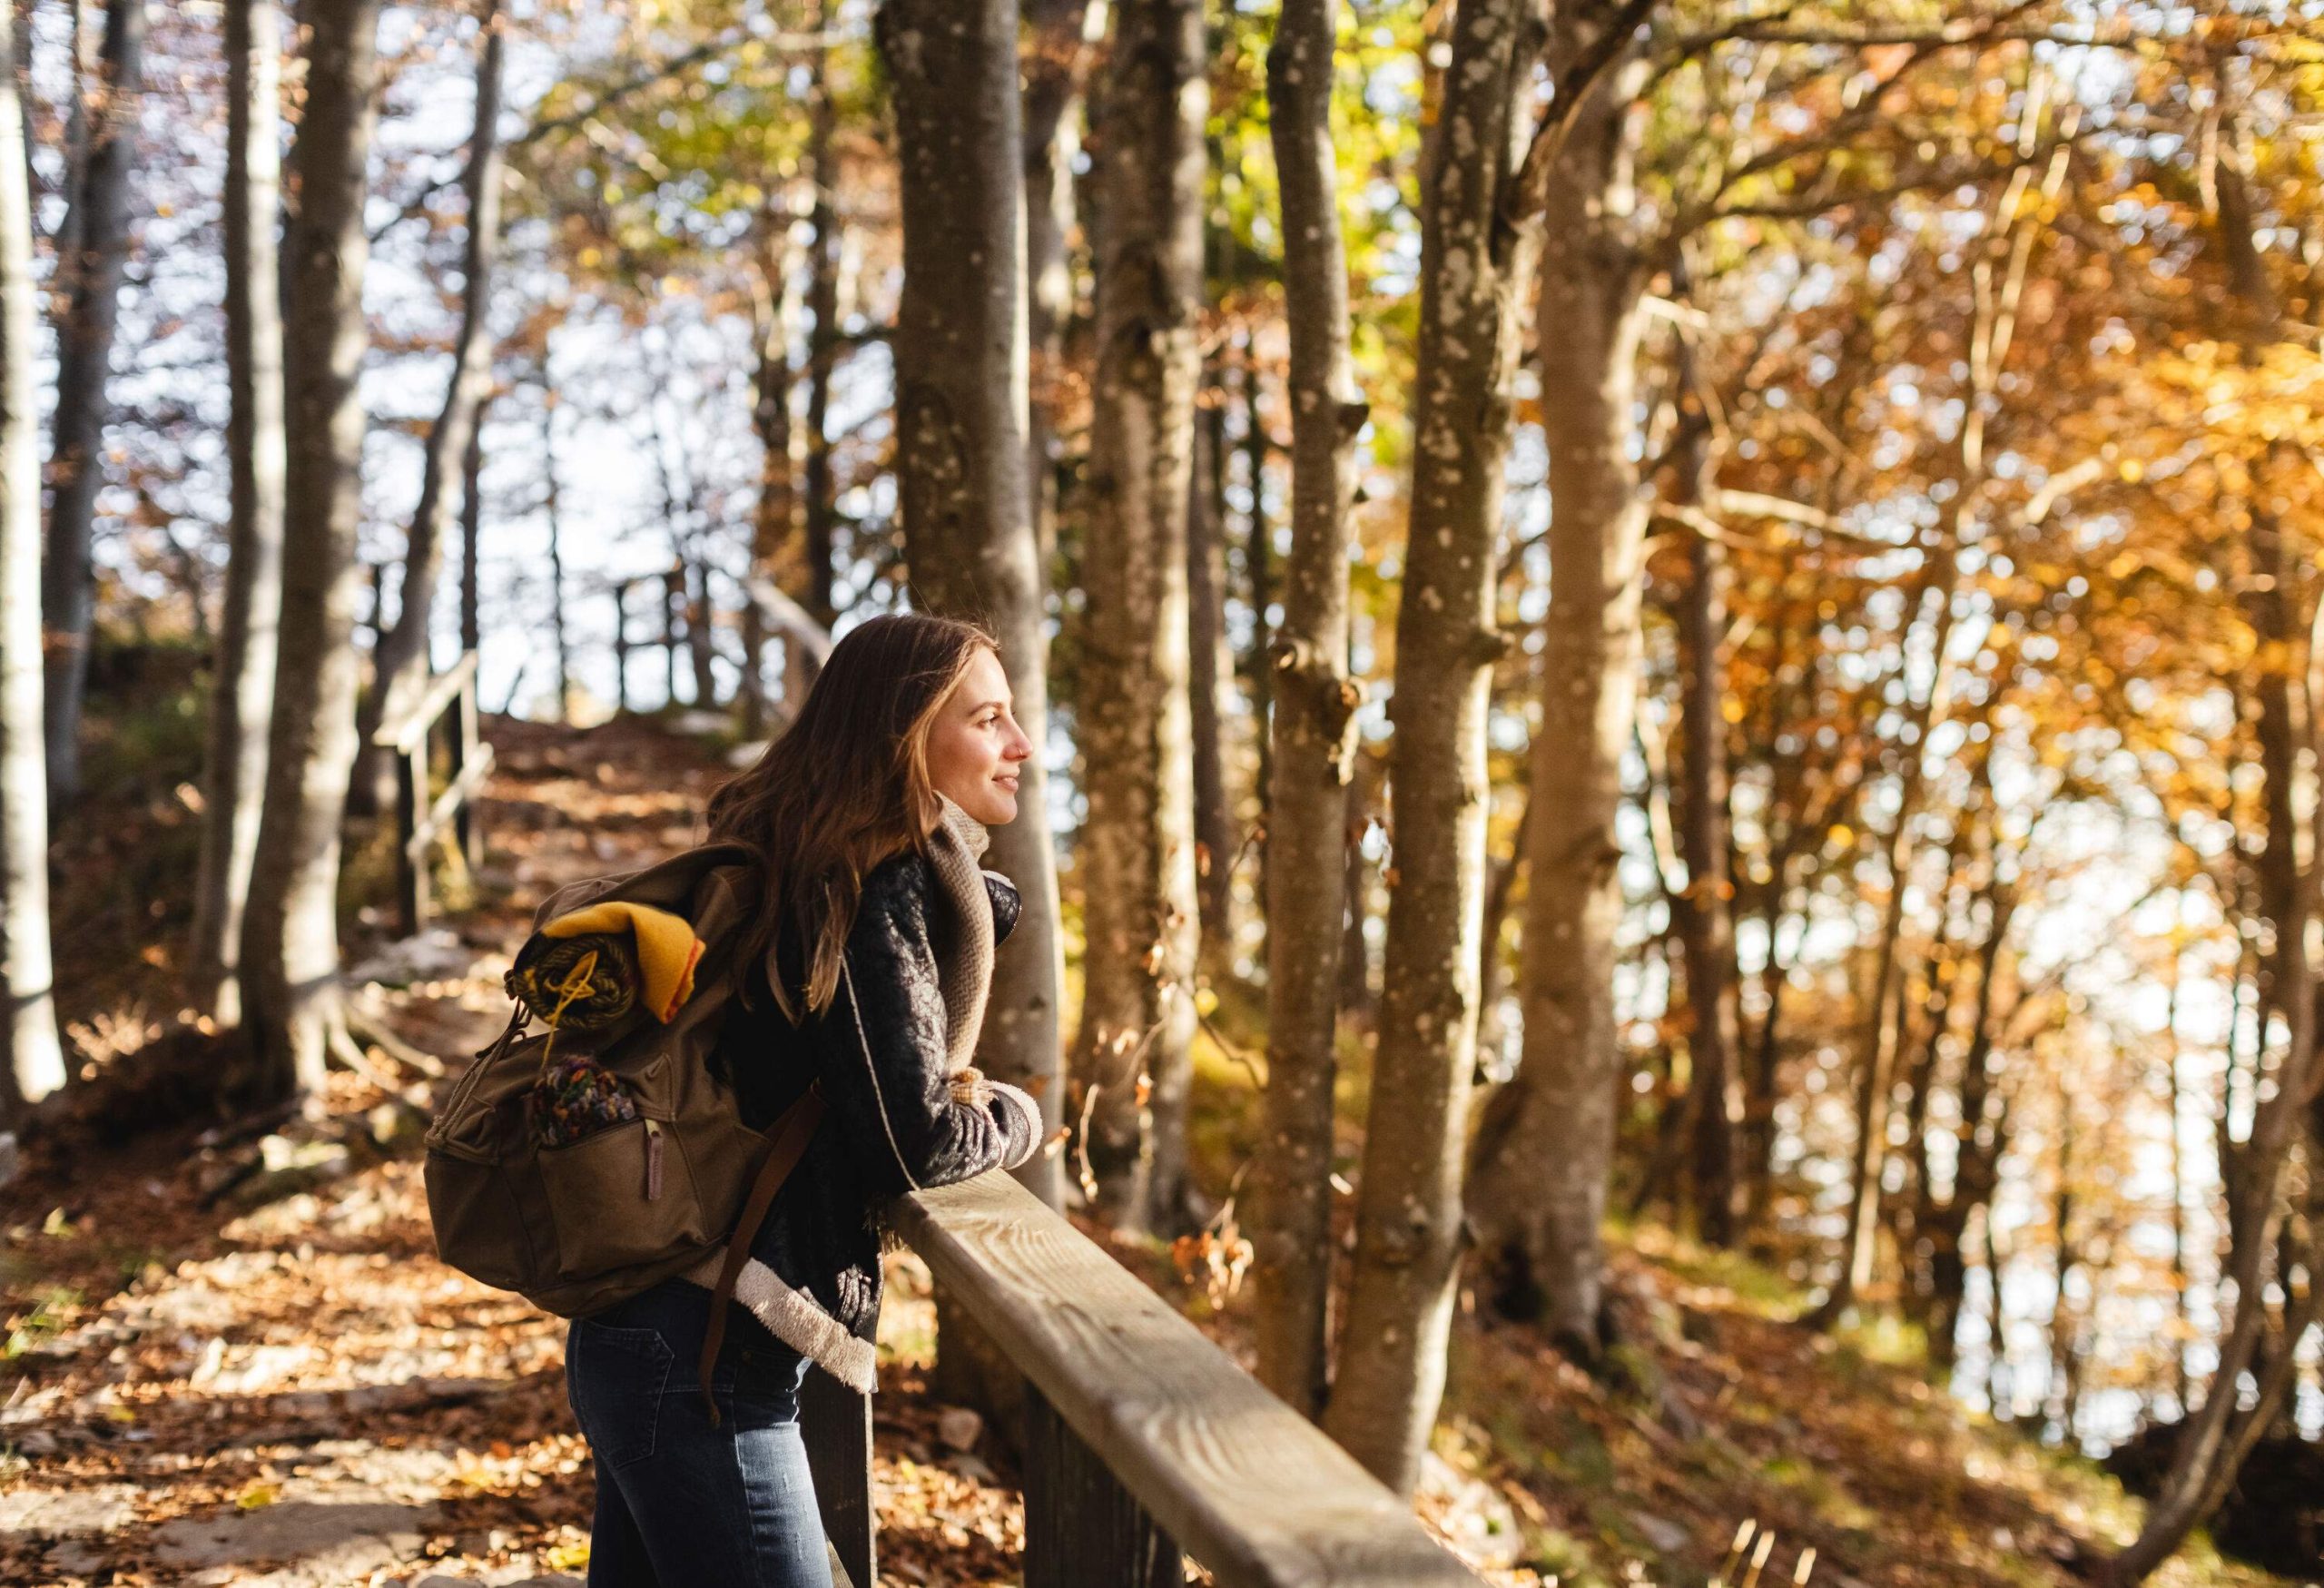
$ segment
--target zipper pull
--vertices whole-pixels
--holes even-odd
[[[663,1189],[663,1133],[657,1121],[647,1119],[645,1123],[646,1141],[646,1155],[645,1196],[647,1200],[658,1200]]]

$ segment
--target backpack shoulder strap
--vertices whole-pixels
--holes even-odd
[[[698,1382],[714,1427],[721,1417],[711,1390],[714,1366],[723,1342],[728,1306],[753,1241],[778,1189],[797,1165],[825,1110],[819,1080],[777,1121],[738,1222],[728,1241],[715,1287],[699,1365]]]

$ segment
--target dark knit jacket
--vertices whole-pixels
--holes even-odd
[[[879,1207],[895,1195],[1020,1165],[1039,1147],[1044,1129],[1037,1103],[1017,1088],[987,1082],[982,1103],[956,1100],[939,964],[950,964],[958,913],[924,856],[908,850],[868,872],[846,947],[846,972],[830,1005],[795,1027],[782,1014],[760,972],[729,1018],[713,1061],[734,1085],[745,1122],[763,1129],[819,1080],[827,1110],[801,1161],[777,1194],[751,1250],[778,1283],[738,1287],[737,1297],[773,1332],[854,1387],[869,1391],[881,1287]],[[996,943],[1014,928],[1021,902],[1007,878],[985,871]],[[777,953],[794,988],[800,985],[796,944],[786,941]]]

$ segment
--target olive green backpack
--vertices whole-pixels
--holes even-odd
[[[506,981],[517,1006],[503,1034],[479,1055],[446,1100],[426,1137],[425,1182],[438,1249],[443,1260],[488,1286],[518,1293],[550,1313],[574,1317],[609,1306],[693,1267],[724,1247],[723,1296],[731,1290],[774,1192],[797,1161],[822,1111],[817,1087],[763,1133],[743,1124],[732,1089],[708,1063],[737,987],[734,955],[759,904],[761,864],[746,846],[714,843],[688,850],[642,871],[574,883],[546,900]]]

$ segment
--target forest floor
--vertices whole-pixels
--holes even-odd
[[[356,1584],[576,1581],[586,1569],[591,1469],[563,1396],[561,1323],[438,1264],[428,1228],[416,1138],[428,1091],[375,1048],[373,1078],[335,1071],[322,1125],[235,1129],[166,1104],[134,1134],[94,1127],[36,1140],[0,1208],[0,1583]],[[1424,1522],[1500,1585],[1744,1583],[1729,1558],[1739,1526],[1774,1541],[1758,1581],[1867,1588],[2068,1583],[2073,1544],[2125,1538],[2136,1509],[2096,1468],[1973,1419],[1866,1337],[1819,1338],[1787,1322],[1798,1300],[1748,1263],[1705,1256],[1643,1228],[1616,1248],[1632,1327],[1622,1391],[1578,1372],[1523,1332],[1462,1321],[1446,1412],[1419,1504]],[[635,721],[583,734],[496,721],[498,765],[485,808],[488,863],[450,888],[451,925],[403,948],[357,945],[353,999],[367,1020],[458,1068],[506,1014],[498,979],[537,901],[565,880],[635,864],[693,841],[705,793],[724,771],[715,748]],[[925,1394],[932,1317],[924,1270],[907,1254],[891,1273],[874,1456],[883,1583],[1013,1583],[1023,1524],[1007,1456]],[[182,922],[127,859],[184,848],[183,794],[154,790],[79,843],[73,863],[113,867],[67,940],[83,956],[59,984],[81,1052],[96,1070],[155,1050],[205,1052],[203,1033],[167,1010]],[[1243,1306],[1194,1244],[1114,1247],[1117,1255],[1240,1355]],[[1221,1185],[1247,1144],[1246,1070],[1206,1049],[1196,1140]],[[2199,1551],[2165,1569],[2165,1585],[2273,1583]]]

